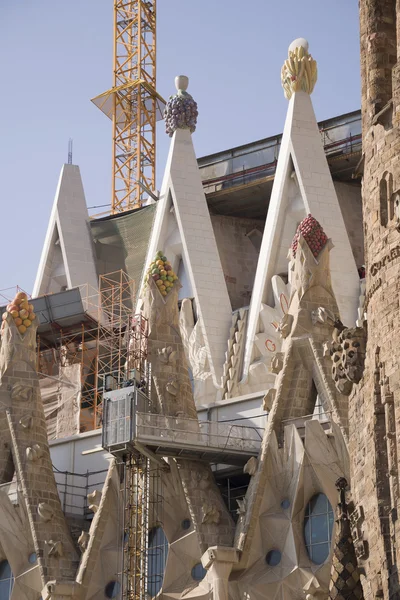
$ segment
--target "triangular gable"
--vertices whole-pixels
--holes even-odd
[[[346,229],[322,143],[310,96],[307,92],[299,91],[293,94],[290,100],[277,167],[255,279],[249,314],[244,371],[245,378],[251,361],[252,347],[256,332],[262,303],[270,304],[272,300],[271,278],[275,275],[287,272],[287,254],[298,224],[310,212],[330,233],[334,246],[331,255],[332,284],[342,321],[351,326],[356,321],[359,299],[359,277]]]
[[[89,226],[89,219],[79,167],[74,165],[64,164],[62,168],[46,235],[33,292],[34,297],[57,292],[88,283],[95,291],[99,287]]]
[[[231,321],[231,305],[226,285],[215,238],[189,129],[177,129],[172,140],[147,257],[146,266],[150,263],[158,250],[163,250],[171,262],[175,272],[179,272],[181,280],[185,280],[185,296],[194,297],[197,314],[200,320],[209,362],[215,385],[220,386],[222,371]]]

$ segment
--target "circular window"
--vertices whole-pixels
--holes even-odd
[[[307,505],[305,513],[304,528],[304,535],[307,551],[310,558],[315,564],[321,564],[325,562],[329,555],[330,551],[334,518],[332,507],[328,499],[325,494],[320,493],[313,496]]]
[[[181,524],[182,529],[184,530],[188,530],[190,528],[191,524],[191,523],[190,519],[184,519]]]
[[[290,506],[290,500],[287,498],[286,498],[281,501],[281,508],[285,510],[289,508]]]
[[[281,553],[280,551],[276,549],[272,549],[267,553],[266,557],[266,561],[268,565],[272,566],[276,566],[280,563],[281,559]]]
[[[147,591],[150,596],[154,597],[161,591],[163,580],[168,551],[168,542],[162,527],[158,526],[151,529],[149,533],[148,550],[148,578]]]
[[[34,564],[37,560],[37,554],[34,552],[29,555],[28,560],[30,564]]]
[[[111,581],[106,585],[105,590],[105,594],[106,598],[113,599],[117,598],[121,588],[120,583],[117,581]]]
[[[206,575],[207,571],[206,570],[201,563],[197,563],[192,569],[191,574],[192,578],[196,581],[200,581],[203,580]]]

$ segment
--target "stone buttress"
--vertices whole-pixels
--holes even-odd
[[[175,417],[178,429],[183,429],[187,426],[198,428],[197,414],[194,402],[187,364],[179,328],[178,295],[180,284],[176,282],[168,296],[162,296],[154,281],[150,278],[145,290],[143,311],[149,326],[148,350],[151,363],[152,383],[152,398],[153,410],[163,415]],[[231,546],[233,541],[233,522],[226,508],[219,490],[216,485],[210,466],[206,463],[189,460],[176,459],[178,470],[192,521],[198,536],[202,552],[206,551],[208,547],[216,545]]]
[[[0,352],[0,398],[1,414],[0,418],[2,443],[0,447],[1,483],[9,482],[15,473],[19,489],[25,504],[43,586],[50,580],[73,580],[78,562],[78,555],[71,538],[61,506],[54,476],[47,438],[45,418],[41,401],[39,385],[36,369],[36,321],[28,328],[24,334],[20,334],[11,315],[7,313],[2,330]]]

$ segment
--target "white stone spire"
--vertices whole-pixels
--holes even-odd
[[[316,80],[316,66],[308,51],[308,42],[299,38],[289,46],[289,57],[282,70],[282,80],[286,95],[290,98],[285,126],[282,138],[276,173],[269,206],[254,284],[249,314],[244,364],[243,384],[246,380],[262,304],[270,304],[273,299],[271,280],[275,275],[286,273],[288,269],[287,254],[298,225],[309,213],[316,218],[332,239],[334,246],[331,255],[331,270],[333,290],[337,301],[342,321],[350,326],[355,323],[359,298],[359,278],[356,265],[318,127],[310,95]],[[309,66],[314,74],[314,80],[309,77]],[[290,72],[298,74],[289,76]]]
[[[177,126],[172,133],[171,144],[147,256],[146,267],[150,264],[158,250],[162,250],[168,257],[183,286],[181,297],[193,298],[205,348],[203,360],[208,362],[214,386],[220,387],[227,342],[231,325],[231,305],[217,246],[192,140],[190,128]],[[182,76],[177,78],[180,90],[185,83]]]
[[[95,290],[98,286],[98,281],[91,237],[89,227],[89,219],[79,166],[68,164],[64,164],[61,171],[38,270],[33,291],[33,297],[57,292],[88,283]]]

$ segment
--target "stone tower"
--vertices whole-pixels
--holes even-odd
[[[364,376],[349,399],[349,432],[351,464],[351,487],[356,509],[352,516],[358,560],[364,571],[363,583],[365,598],[399,598],[398,563],[400,558],[398,510],[399,490],[398,458],[399,452],[400,380],[398,342],[400,330],[399,300],[400,252],[400,164],[399,159],[400,137],[399,118],[400,114],[399,61],[400,5],[396,0],[360,0],[363,154],[360,171],[363,167],[363,214],[365,239],[366,289],[364,308],[368,330]]]

